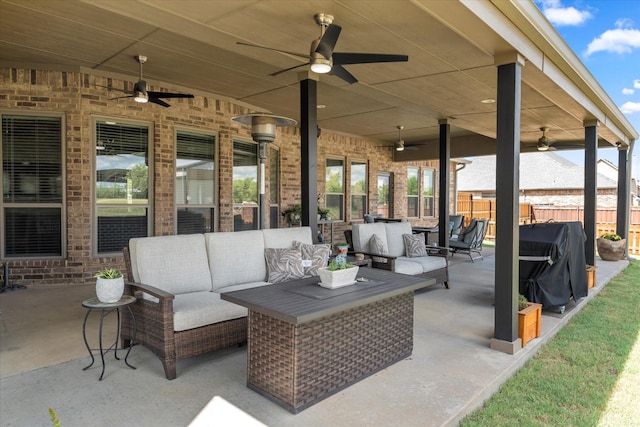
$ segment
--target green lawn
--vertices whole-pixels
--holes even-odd
[[[640,262],[631,262],[629,267],[617,276],[592,300],[549,342],[493,396],[479,409],[465,418],[460,426],[623,426],[640,425]]]

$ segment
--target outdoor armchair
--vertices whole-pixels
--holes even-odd
[[[468,255],[473,263],[477,259],[482,259],[482,244],[487,232],[488,224],[488,219],[472,219],[470,225],[459,234],[457,240],[450,240],[449,245],[452,256],[456,253],[463,253]],[[476,253],[478,256],[474,258],[472,253]]]

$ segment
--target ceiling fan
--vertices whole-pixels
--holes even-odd
[[[363,53],[333,52],[342,28],[333,23],[334,16],[322,13],[314,15],[315,22],[321,27],[320,37],[312,42],[309,55],[242,42],[237,42],[237,44],[265,49],[292,55],[307,59],[312,71],[320,74],[329,73],[338,77],[350,84],[356,83],[358,80],[342,66],[345,65],[367,63],[396,62],[408,62],[408,55]],[[307,65],[308,64],[301,64],[269,74],[273,76]]]
[[[553,151],[560,147],[574,147],[578,148],[582,145],[578,143],[565,143],[553,142],[546,136],[546,132],[550,129],[547,127],[541,127],[542,135],[538,140],[537,145],[536,143],[537,150],[542,152],[549,151]]]
[[[395,150],[398,151],[411,150],[415,150],[419,149],[417,145],[407,145],[403,139],[401,133],[405,126],[399,125],[397,126],[396,126],[398,130],[398,140],[395,144]]]
[[[169,107],[170,105],[161,98],[194,98],[194,95],[190,94],[186,94],[166,92],[148,91],[146,82],[142,76],[142,65],[147,62],[147,56],[139,55],[134,57],[140,65],[140,78],[137,83],[134,84],[133,92],[121,97],[111,98],[112,100],[126,98],[132,98],[139,103],[145,103],[149,102],[157,104],[164,107]],[[127,93],[129,92],[123,91],[123,92]]]

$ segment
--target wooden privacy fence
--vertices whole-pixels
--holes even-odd
[[[519,224],[553,221],[558,222],[577,221],[584,222],[584,211],[582,207],[533,206],[524,202],[520,207]],[[496,199],[473,199],[472,195],[467,193],[459,193],[457,207],[457,214],[465,216],[464,226],[468,226],[472,218],[489,218],[486,240],[495,240]],[[630,255],[640,255],[640,207],[631,207],[630,212],[630,221],[628,242]],[[596,217],[596,237],[605,233],[616,233],[616,208],[602,208],[597,210]]]

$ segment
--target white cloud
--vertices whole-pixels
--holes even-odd
[[[574,7],[564,7],[560,0],[541,0],[542,10],[546,18],[555,26],[577,26],[582,24],[594,16],[587,10],[579,10]]]
[[[634,26],[634,22],[629,18],[620,18],[614,24],[616,28],[631,28]]]
[[[636,89],[640,89],[640,81],[639,79],[635,79],[633,83],[633,87]]]
[[[626,95],[632,95],[635,91],[634,89],[628,88],[623,88],[622,91],[623,94]]]
[[[625,102],[620,108],[621,112],[625,114],[629,114],[636,113],[640,112],[640,103],[638,102]]]
[[[589,44],[585,53],[587,56],[600,51],[604,51],[622,54],[629,53],[635,48],[640,48],[640,30],[634,29],[625,29],[619,28],[612,30],[608,30],[595,39]]]

